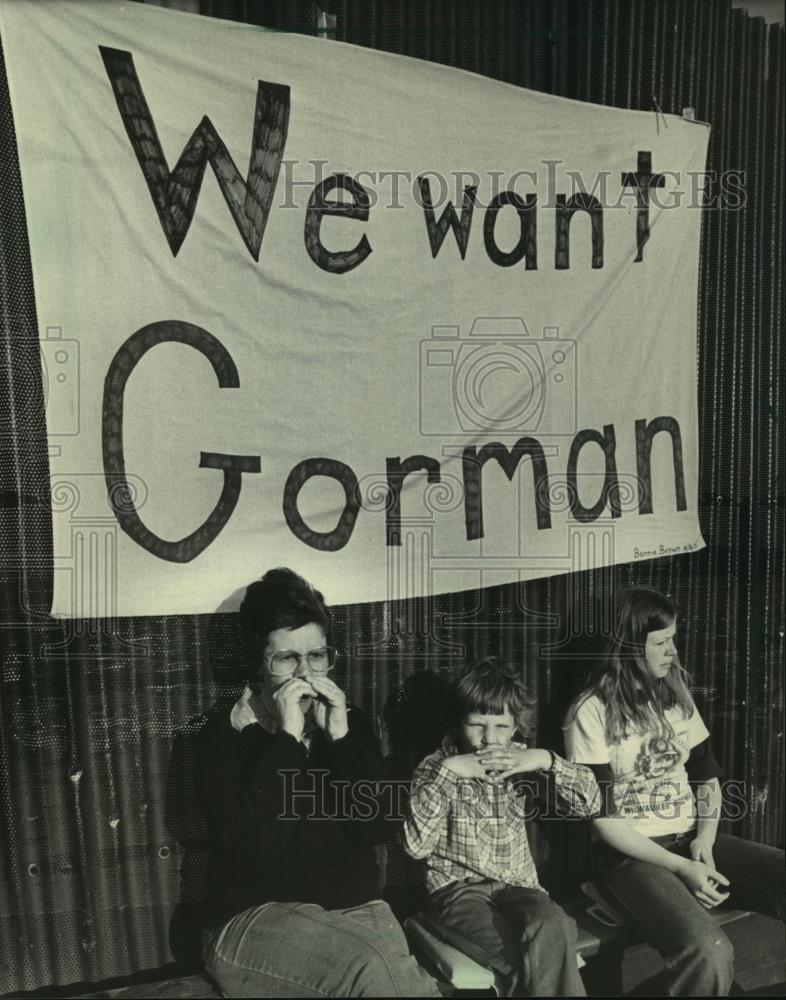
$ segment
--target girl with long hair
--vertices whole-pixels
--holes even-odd
[[[736,903],[784,918],[784,851],[717,832],[722,806],[720,779],[722,772],[713,751],[710,736],[690,693],[687,674],[680,663],[675,643],[678,611],[669,598],[650,588],[634,587],[617,597],[615,626],[602,661],[590,674],[585,688],[568,713],[564,729],[568,760],[591,766],[606,798],[601,815],[593,821],[595,867],[603,888],[627,911],[664,958],[670,996],[728,995],[733,981],[733,948],[709,912],[733,895]]]

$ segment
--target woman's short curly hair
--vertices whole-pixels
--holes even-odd
[[[323,595],[293,570],[286,568],[277,568],[269,571],[260,579],[250,584],[240,606],[239,613],[242,632],[245,640],[251,680],[258,682],[261,678],[261,656],[271,633],[281,628],[296,629],[311,623],[319,625],[325,632],[329,645],[331,641],[331,619]]]

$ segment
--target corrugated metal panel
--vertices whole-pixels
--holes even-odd
[[[694,555],[620,570],[616,577],[651,583],[669,591],[688,616],[686,659],[695,676],[698,695],[725,757],[729,774],[746,780],[748,793],[747,835],[773,843],[783,842],[783,693],[779,670],[783,649],[783,566],[782,359],[782,259],[783,29],[713,0],[593,0],[481,5],[419,4],[426,30],[412,20],[410,3],[392,0],[382,4],[338,0],[338,37],[351,42],[446,62],[540,90],[596,103],[676,114],[692,106],[698,119],[712,123],[708,168],[731,185],[731,171],[743,176],[746,204],[738,211],[706,211],[703,224],[699,317],[702,522],[710,548]],[[559,580],[526,587],[529,602],[558,604]],[[441,38],[445,30],[462,36],[450,49]],[[557,668],[554,656],[543,668],[547,678]],[[495,47],[487,41],[490,31],[497,34]]]
[[[602,637],[604,598],[616,585],[646,581],[671,593],[686,614],[684,658],[694,672],[699,700],[730,773],[748,783],[745,834],[770,843],[783,843],[783,685],[779,672],[784,630],[783,468],[782,461],[783,277],[783,31],[713,1],[618,0],[470,3],[324,2],[337,13],[338,38],[443,62],[543,91],[606,104],[678,113],[688,105],[713,126],[710,168],[745,171],[745,210],[705,212],[699,309],[702,520],[709,548],[692,556],[443,598],[337,609],[337,640],[349,655],[345,681],[352,699],[389,721],[389,749],[418,756],[438,729],[438,682],[462,661],[490,651],[524,664],[542,707],[539,737],[548,742],[558,737],[561,707],[579,683]],[[2,712],[0,992],[113,977],[164,964],[181,951],[182,906],[198,896],[203,861],[203,829],[190,794],[190,757],[199,717],[219,696],[230,697],[237,688],[240,645],[232,616],[180,617],[60,624],[45,617],[51,583],[51,531],[37,330],[13,132],[4,73],[0,82],[0,128],[3,132],[0,271],[3,323],[0,357],[0,529],[2,533]],[[315,31],[317,6],[308,0],[293,3],[202,0],[202,12],[292,30]],[[421,566],[427,535],[413,528],[409,542],[413,573]],[[563,838],[551,846],[580,865],[583,845]],[[393,876],[408,877],[399,859],[392,859]],[[395,693],[411,677],[403,699]]]

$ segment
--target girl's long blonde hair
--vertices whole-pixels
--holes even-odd
[[[569,712],[568,721],[572,720],[583,703],[592,696],[597,696],[605,706],[605,734],[608,745],[616,744],[632,732],[653,729],[673,737],[673,730],[666,717],[666,712],[676,706],[680,708],[685,718],[690,718],[696,709],[688,687],[688,675],[675,656],[669,674],[662,678],[654,678],[645,658],[645,644],[649,633],[670,627],[677,619],[678,609],[668,597],[651,588],[638,586],[621,593],[617,598],[614,630],[607,645],[603,661],[591,671],[585,687]]]

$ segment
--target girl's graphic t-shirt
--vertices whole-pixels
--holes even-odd
[[[616,744],[607,744],[605,734],[605,705],[596,695],[583,702],[569,725],[565,727],[565,741],[568,761],[585,764],[609,764],[613,777],[613,800],[616,814],[635,822],[635,828],[645,836],[651,837],[688,832],[695,826],[696,819],[694,799],[685,766],[691,749],[709,737],[708,731],[695,706],[692,717],[686,719],[679,707],[671,708],[665,715],[674,732],[652,730],[630,731]]]

